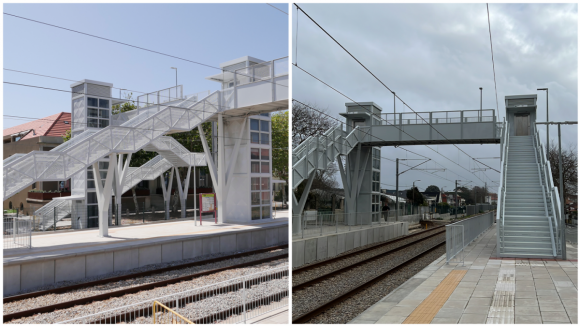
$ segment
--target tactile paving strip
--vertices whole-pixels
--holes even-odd
[[[496,286],[493,296],[492,303],[487,316],[487,324],[514,324],[515,314],[515,269],[500,269]]]
[[[429,324],[446,302],[467,272],[467,270],[452,270],[447,276],[433,291],[405,320],[402,324]]]

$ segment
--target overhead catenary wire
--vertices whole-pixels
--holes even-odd
[[[406,106],[434,130],[442,136],[446,140],[460,151],[469,157],[472,158],[469,154],[462,150],[456,145],[454,144],[442,134],[434,127],[414,110],[394,92],[372,72],[359,60],[351,53],[339,42],[319,24],[311,17],[298,5],[294,4],[297,8],[299,10],[303,13],[316,25],[328,36],[337,44],[358,63],[382,85],[388,90]],[[478,179],[483,182],[478,176],[474,174]]]
[[[266,4],[275,9],[287,15],[288,15],[288,13],[276,7],[269,3],[266,3]]]
[[[130,47],[153,53],[192,63],[210,68],[219,70],[223,72],[224,70],[223,68],[218,67],[203,63],[188,59],[165,53],[122,42],[99,36],[64,27],[40,21],[16,15],[4,12],[4,16],[5,15],[41,24],[60,29],[76,33],[95,38],[111,42]],[[278,84],[272,81],[264,80],[265,81],[275,84],[279,86],[288,87],[288,85]],[[255,77],[239,73],[235,73],[247,77]],[[229,72],[233,72],[235,71],[225,70]]]

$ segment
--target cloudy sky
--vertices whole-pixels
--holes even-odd
[[[479,87],[483,87],[483,109],[496,109],[496,105],[486,5],[480,4],[299,4],[304,10],[374,73],[416,112],[479,109]],[[548,5],[542,4],[490,4],[489,8],[493,43],[500,120],[505,117],[504,96],[509,95],[538,94],[538,121],[546,121],[546,94],[535,89],[549,87],[550,121],[578,120],[578,47],[577,4]],[[383,112],[393,112],[393,95],[359,65],[310,20],[293,6],[293,62],[331,85],[358,102],[373,101],[383,108]],[[472,181],[469,185],[482,186],[486,181],[491,191],[496,191],[500,173],[494,171],[472,172],[478,165],[452,145],[433,145],[430,149],[425,146],[407,146],[406,148],[433,159],[422,167],[447,169],[434,176],[426,172],[410,171],[400,176],[400,187],[410,186],[415,179],[420,191],[433,184],[452,191],[456,179]],[[337,113],[345,111],[344,103],[350,101],[293,66],[293,98],[328,110],[331,115],[344,121]],[[457,145],[474,158],[499,157],[499,145]],[[382,159],[381,188],[395,189],[395,163]],[[577,126],[563,126],[563,148],[577,145]],[[401,149],[382,147],[382,157],[393,158],[418,158]],[[485,163],[499,170],[499,159],[484,159]],[[412,112],[397,100],[396,112]],[[550,138],[556,140],[557,127],[551,127]],[[545,127],[540,127],[541,137],[545,140]]]

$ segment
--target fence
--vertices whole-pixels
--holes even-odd
[[[194,289],[151,299],[130,305],[116,308],[69,320],[58,322],[62,324],[119,323],[151,323],[158,320],[164,323],[173,320],[169,313],[162,311],[157,311],[154,319],[153,314],[156,301],[188,321],[197,324],[222,323],[232,324],[237,323],[244,323],[248,320],[278,309],[288,307],[289,283],[289,264],[282,266],[208,285]]]
[[[394,212],[389,212],[388,217],[386,212],[347,213],[339,213],[311,211],[304,211],[302,215],[292,215],[292,237],[301,238],[326,234],[331,234],[383,225],[396,222],[396,218]],[[421,219],[421,215],[399,215],[398,221],[417,222]]]
[[[459,221],[452,224],[446,225],[446,258],[447,263],[460,254],[460,258],[463,263],[464,258],[463,255],[463,249],[469,244],[493,225],[494,221],[494,211],[490,212]]]
[[[193,323],[173,310],[168,307],[157,301],[154,301],[153,306],[153,324],[193,324]]]
[[[9,218],[4,218],[3,225],[3,249],[26,248],[31,248],[31,241],[32,221],[29,219],[21,219],[14,217]]]

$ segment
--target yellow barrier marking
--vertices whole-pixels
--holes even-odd
[[[451,295],[462,279],[467,272],[467,270],[453,270],[413,312],[406,318],[403,324],[429,324],[437,314]]]

